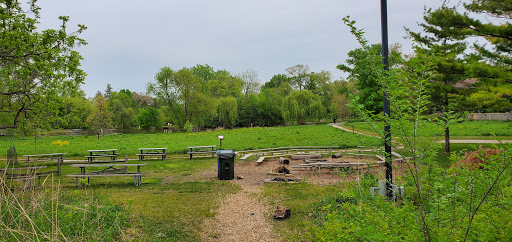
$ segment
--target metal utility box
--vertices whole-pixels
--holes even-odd
[[[236,154],[231,150],[217,150],[218,166],[218,176],[219,180],[233,180],[234,178],[234,163]]]

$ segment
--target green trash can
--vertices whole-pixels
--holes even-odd
[[[233,180],[234,178],[234,163],[236,154],[231,150],[217,150],[218,166],[218,176],[219,180]]]

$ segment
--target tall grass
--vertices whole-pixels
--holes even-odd
[[[44,188],[14,186],[16,181],[8,181],[3,174],[0,178],[0,237],[2,241],[39,241],[43,240],[56,241],[111,241],[120,238],[122,231],[128,220],[129,216],[126,210],[120,205],[111,204],[96,196],[77,197],[61,191],[59,181],[50,176],[45,182]]]

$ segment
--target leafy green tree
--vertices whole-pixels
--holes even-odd
[[[221,74],[217,75],[216,79],[208,81],[207,86],[208,84],[209,95],[216,98],[225,97],[233,97],[238,98],[242,93],[243,82],[240,78],[232,76],[228,73],[229,74]]]
[[[290,78],[284,74],[278,74],[276,75],[275,75],[267,82],[263,85],[263,88],[277,88],[284,84],[290,85],[289,84]]]
[[[128,129],[134,127],[136,122],[135,117],[136,115],[134,107],[134,102],[132,94],[129,90],[123,89],[118,92],[112,92],[108,101],[109,103],[109,107],[113,114],[113,120],[116,126],[124,129]]]
[[[286,68],[286,71],[290,77],[290,82],[291,86],[300,91],[307,88],[310,81],[309,68],[309,67],[310,66],[306,65],[299,64],[288,68]]]
[[[284,98],[283,103],[283,116],[286,121],[301,124],[305,123],[307,121],[314,120],[316,121],[325,116],[326,111],[325,107],[321,104],[321,98],[317,95],[313,94],[310,90],[304,90],[300,91],[294,91],[288,96]]]
[[[237,100],[233,97],[228,97],[226,98],[222,98],[219,100],[219,104],[217,109],[218,111],[219,118],[220,124],[224,127],[231,128],[235,126],[237,121],[238,113]]]
[[[349,73],[348,79],[355,81],[355,86],[358,92],[354,101],[358,105],[363,105],[364,108],[372,112],[378,113],[382,111],[383,90],[377,81],[378,79],[377,74],[372,70],[374,66],[379,66],[381,61],[380,59],[371,59],[367,58],[369,52],[373,52],[380,53],[382,49],[382,44],[375,44],[368,46],[368,50],[362,48],[358,48],[349,52],[346,64],[341,64],[337,66],[337,69]],[[390,56],[389,58],[390,68],[393,68],[396,59],[400,57],[400,53],[399,48],[390,48]]]
[[[87,122],[90,128],[95,131],[102,135],[104,134],[105,129],[112,128],[113,118],[113,114],[108,107],[108,103],[99,91],[93,99],[93,109],[91,114],[87,117]]]
[[[136,118],[138,123],[142,129],[146,130],[150,130],[152,128],[159,128],[162,126],[160,114],[158,110],[153,107],[148,107],[141,110],[141,111],[137,116]]]
[[[250,127],[254,125],[261,126],[265,125],[261,116],[263,113],[263,109],[260,105],[260,100],[259,95],[255,94],[249,94],[249,95],[241,99],[238,105],[238,125],[245,127]]]
[[[0,112],[5,114],[8,122],[0,125],[1,128],[18,128],[21,118],[26,122],[37,123],[41,126],[50,127],[43,123],[53,122],[48,115],[58,115],[58,111],[61,106],[62,96],[71,96],[78,92],[80,84],[84,82],[85,74],[80,68],[80,62],[83,58],[73,49],[78,45],[87,44],[84,40],[76,36],[86,29],[84,25],[79,25],[77,31],[72,34],[66,32],[67,23],[70,17],[59,17],[62,22],[61,28],[57,30],[51,29],[40,31],[37,28],[40,16],[40,8],[36,6],[36,0],[30,0],[27,5],[21,5],[18,1],[12,1],[2,0],[0,4],[0,37],[1,41],[0,50]]]
[[[87,128],[87,117],[91,114],[93,107],[92,103],[88,100],[82,96],[78,96],[74,97],[66,98],[64,102],[65,107],[65,111],[63,112],[64,118],[63,116],[64,122],[64,127],[69,128],[78,128],[83,129]]]
[[[174,105],[177,101],[177,93],[176,87],[175,72],[171,68],[167,67],[163,67],[155,76],[155,82],[148,83],[146,87],[149,94],[152,94],[166,101],[167,105],[171,108],[171,112],[174,112]]]

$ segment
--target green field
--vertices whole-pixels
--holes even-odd
[[[466,122],[457,123],[450,126],[450,134],[452,138],[463,139],[486,139],[505,138],[512,137],[512,122],[492,121],[464,121]],[[345,123],[344,127],[351,130],[360,131],[375,134],[375,133],[368,123],[362,122],[356,122],[354,123]],[[423,128],[429,129],[433,133],[440,137],[444,137],[444,131],[442,128],[431,123],[427,123]],[[377,130],[383,130],[383,123],[376,123],[375,126]]]
[[[163,134],[165,133],[149,134],[120,134],[106,135],[98,139],[97,136],[45,136],[37,138],[37,147],[33,137],[15,137],[14,141],[18,155],[31,154],[60,153],[68,153],[67,156],[79,158],[87,155],[86,151],[94,149],[118,149],[118,153],[123,156],[135,157],[138,148],[150,148],[167,147],[170,154],[185,154],[188,146],[194,146],[215,145],[219,148],[218,136],[223,134],[222,149],[231,149],[235,151],[290,146],[339,146],[343,148],[357,147],[358,145],[377,146],[381,143],[379,139],[345,132],[326,125],[308,125],[304,126],[293,126],[279,127],[234,129],[202,132]],[[0,137],[0,150],[6,150],[13,145],[10,137]],[[5,151],[0,156],[5,156]]]
[[[47,181],[43,189],[38,189],[32,193],[33,198],[27,201],[27,207],[51,197],[45,204],[55,207],[55,212],[58,216],[59,225],[68,240],[97,240],[104,237],[108,240],[163,241],[198,241],[204,221],[213,218],[223,199],[228,195],[240,191],[240,187],[232,183],[218,180],[213,177],[203,177],[199,174],[216,166],[216,159],[205,158],[190,159],[178,156],[164,161],[156,160],[147,161],[150,165],[143,167],[143,172],[150,172],[149,176],[143,178],[143,184],[138,187],[133,187],[133,178],[106,178],[94,179],[86,189],[75,189],[75,179],[65,175],[79,172],[75,167],[63,166],[63,175]],[[37,152],[34,152],[34,137],[15,137],[14,141],[19,155],[37,153],[66,152],[72,157],[83,159],[88,149],[118,148],[120,154],[135,157],[138,148],[149,147],[168,147],[170,154],[185,154],[187,146],[218,144],[218,135],[224,135],[223,149],[241,150],[289,146],[337,145],[343,148],[355,147],[361,145],[378,147],[381,143],[380,139],[343,131],[326,125],[311,125],[265,128],[251,128],[203,132],[163,134],[124,134],[106,135],[98,140],[96,136],[48,136],[38,137]],[[353,203],[339,205],[340,201],[365,201],[370,204],[379,202],[368,198],[368,188],[375,185],[375,177],[366,177],[361,181],[341,183],[334,185],[316,185],[307,183],[293,184],[266,184],[260,198],[272,207],[283,204],[293,210],[293,216],[285,221],[271,222],[283,241],[316,240],[331,240],[337,229],[328,226],[332,223],[336,226],[340,224],[337,206],[347,206]],[[453,151],[472,150],[478,147],[474,145],[453,144]],[[12,146],[11,137],[0,137],[0,148],[5,149]],[[448,167],[450,163],[449,156],[440,154],[438,161],[444,167]],[[15,240],[2,230],[0,225],[0,237],[9,240]],[[56,164],[48,163],[48,169],[56,169]],[[4,209],[10,201],[2,200]],[[474,124],[483,130],[483,123]],[[19,224],[19,218],[15,217],[14,224]],[[4,222],[5,211],[0,209]],[[55,236],[63,241],[64,235]],[[40,212],[32,212],[33,216],[38,216]],[[47,218],[56,216],[48,213]],[[90,209],[92,203],[97,209]],[[103,226],[112,223],[114,227]],[[94,221],[89,226],[86,221]],[[54,197],[60,197],[57,203]],[[81,221],[82,217],[90,220]],[[494,129],[498,124],[492,123]]]

